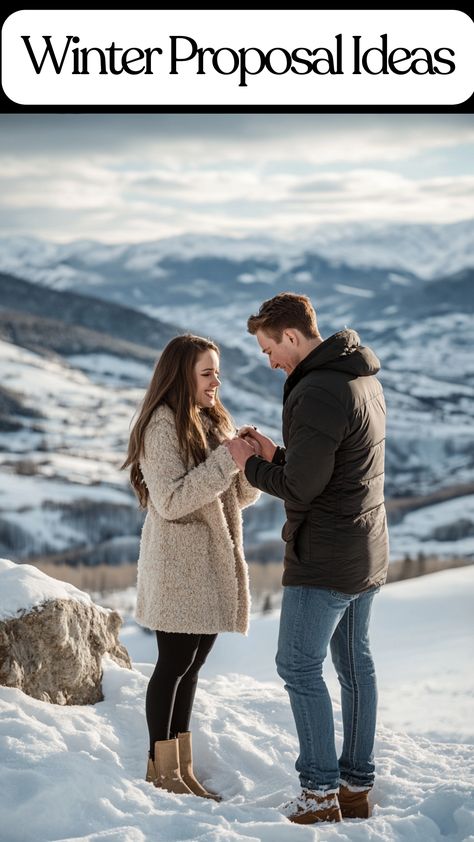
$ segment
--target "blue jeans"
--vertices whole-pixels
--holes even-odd
[[[376,725],[377,691],[375,668],[370,650],[368,630],[373,597],[380,589],[379,585],[358,594],[347,594],[323,588],[307,586],[284,586],[277,656],[277,670],[288,691],[300,745],[300,753],[296,762],[296,769],[299,774],[301,786],[321,793],[338,790],[340,783],[370,788],[374,781],[373,751]],[[340,760],[336,754],[332,703],[323,675],[323,663],[327,654],[328,644],[341,688],[341,702],[344,740]]]

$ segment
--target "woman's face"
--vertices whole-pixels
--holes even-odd
[[[213,350],[209,349],[200,354],[194,368],[196,391],[195,396],[196,404],[201,408],[211,407],[215,405],[217,387],[220,385],[219,374],[219,355]]]

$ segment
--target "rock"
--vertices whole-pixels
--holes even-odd
[[[88,595],[71,585],[53,579],[30,565],[17,565],[10,561],[0,559],[0,684],[17,688],[39,700],[61,704],[92,704],[102,700],[102,656],[106,653],[122,667],[132,668],[126,648],[117,640],[122,621],[118,612],[95,605]]]

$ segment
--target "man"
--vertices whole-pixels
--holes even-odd
[[[385,406],[382,387],[375,376],[381,365],[372,350],[361,346],[357,332],[346,328],[323,340],[317,328],[316,314],[308,297],[283,292],[262,304],[258,314],[248,319],[248,331],[256,337],[272,368],[282,368],[286,373],[282,415],[284,448],[251,427],[242,428],[240,437],[226,443],[232,455],[252,485],[285,501],[286,519],[282,534],[286,544],[283,580],[284,586],[276,664],[288,691],[301,749],[296,765],[302,788],[301,795],[286,805],[285,813],[291,821],[303,824],[371,815],[368,796],[374,781],[373,751],[375,734],[377,699],[375,670],[369,644],[369,621],[373,598],[387,578],[388,540],[383,491],[384,469]],[[340,684],[344,742],[339,760],[336,753],[332,704],[323,676],[323,664],[329,647]],[[245,437],[251,436],[260,455],[253,452]]]

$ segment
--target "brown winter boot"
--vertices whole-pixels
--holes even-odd
[[[314,791],[302,788],[300,796],[285,804],[282,812],[291,822],[301,824],[311,824],[319,822],[340,822],[342,818],[337,793],[332,793],[321,796],[316,794]]]
[[[177,739],[169,739],[171,740],[156,741],[154,744],[154,762],[150,757],[148,760],[146,780],[153,783],[158,788],[162,788],[170,792],[178,794],[193,794],[191,790],[183,780],[180,773],[178,743]]]
[[[339,792],[339,800],[342,816],[344,818],[368,818],[373,814],[369,803],[368,796],[370,789],[355,791],[341,784]]]
[[[205,798],[212,799],[218,801],[222,800],[221,796],[205,789],[196,778],[193,769],[192,744],[191,731],[178,733],[178,742],[180,769],[181,775],[184,782],[195,795]]]

